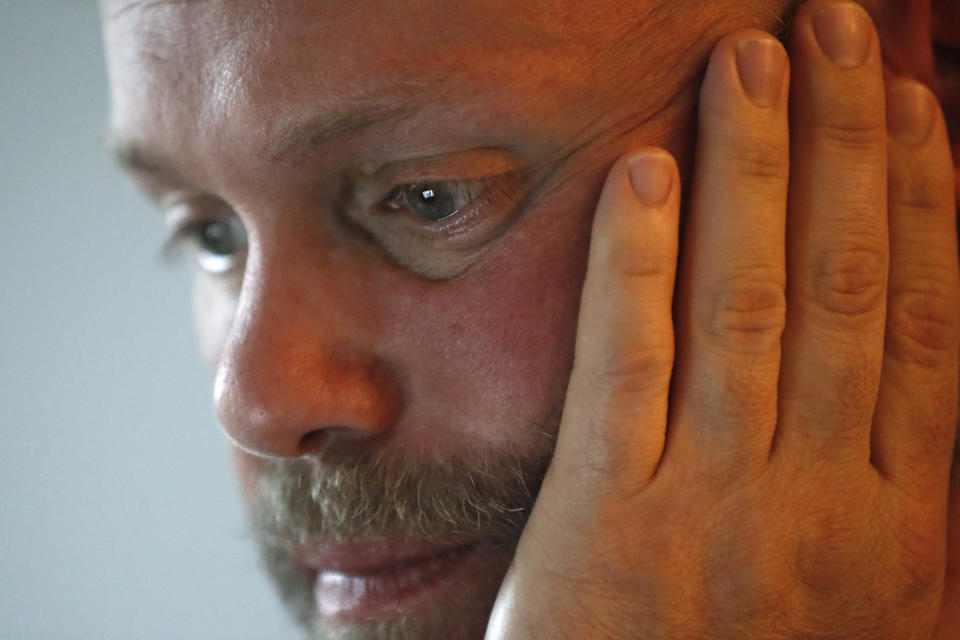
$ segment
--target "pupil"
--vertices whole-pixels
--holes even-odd
[[[458,208],[454,194],[447,188],[441,185],[412,185],[408,190],[409,198],[407,202],[410,210],[424,220],[435,222],[451,216],[457,212]]]
[[[219,255],[227,255],[233,253],[234,249],[230,236],[230,232],[227,224],[223,221],[219,221],[208,224],[203,227],[203,240],[205,248],[212,253]]]

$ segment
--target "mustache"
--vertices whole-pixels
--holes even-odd
[[[499,549],[502,558],[511,558],[532,510],[555,447],[559,416],[541,428],[533,428],[534,439],[525,447],[504,451],[492,448],[466,450],[462,453],[414,461],[388,455],[383,442],[332,442],[315,458],[263,460],[255,483],[249,521],[263,567],[272,578],[281,600],[302,626],[310,631],[316,624],[312,573],[294,560],[297,547],[317,547],[355,540],[374,542],[389,539],[423,540],[456,545],[480,542]],[[385,630],[366,637],[429,637],[436,634],[394,634],[393,623],[387,620]]]
[[[318,458],[263,460],[251,513],[253,533],[262,547],[288,553],[301,545],[320,546],[353,540],[418,539],[457,544],[481,540],[514,547],[531,512],[553,452],[554,438],[543,432],[549,439],[548,446],[533,447],[533,452],[524,455],[490,450],[470,450],[449,458],[413,462],[386,455],[384,448],[355,442],[329,447]]]

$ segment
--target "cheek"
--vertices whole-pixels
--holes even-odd
[[[316,317],[315,340],[327,350],[357,352],[386,364],[403,390],[403,412],[390,438],[400,448],[449,452],[469,446],[501,446],[508,441],[515,452],[532,451],[543,443],[536,435],[536,428],[552,429],[561,409],[573,356],[579,301],[589,244],[593,200],[581,189],[581,202],[548,203],[524,217],[471,270],[451,282],[429,283],[385,266],[359,260],[356,256],[338,265],[336,280],[308,272],[312,267],[307,262],[290,267],[316,286],[302,288],[318,296],[298,302],[311,308],[286,310],[291,314]],[[200,348],[211,369],[215,369],[229,339],[241,283],[200,275],[195,284],[194,304]],[[239,474],[255,477],[256,465],[248,454],[236,453]],[[335,280],[339,293],[333,298],[326,289]]]
[[[402,430],[417,436],[419,446],[430,443],[440,448],[461,447],[465,444],[494,446],[508,439],[516,448],[534,447],[535,428],[556,428],[548,423],[559,415],[572,362],[581,287],[589,243],[590,217],[568,208],[551,217],[544,213],[526,218],[505,236],[481,264],[457,280],[439,286],[393,312],[404,332],[394,346],[403,352],[390,360],[401,363],[407,391],[405,421]]]

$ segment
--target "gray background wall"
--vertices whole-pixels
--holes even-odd
[[[258,567],[231,479],[225,445],[211,414],[209,376],[195,353],[190,322],[188,269],[163,267],[155,255],[163,239],[161,219],[122,179],[100,147],[107,109],[106,79],[94,0],[0,0],[0,435],[0,640],[89,639],[104,640],[297,638]]]

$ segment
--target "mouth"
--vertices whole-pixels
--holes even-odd
[[[314,594],[317,613],[321,618],[343,622],[376,619],[409,613],[421,607],[427,607],[441,598],[445,590],[458,576],[467,572],[480,544],[444,545],[418,541],[389,541],[377,543],[357,542],[321,548],[300,548],[293,556],[314,573]]]

